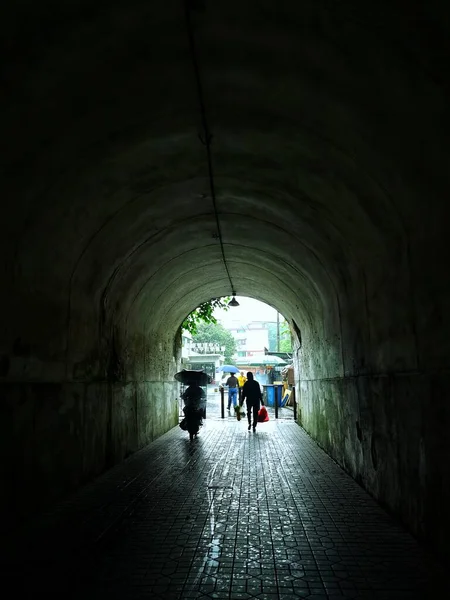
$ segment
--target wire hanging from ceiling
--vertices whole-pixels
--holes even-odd
[[[204,99],[202,82],[201,80],[195,40],[191,17],[191,10],[193,7],[193,0],[185,0],[185,14],[189,45],[193,68],[195,76],[203,133],[203,137],[199,136],[200,140],[206,149],[208,169],[208,175],[211,195],[215,217],[218,237],[224,266],[230,283],[233,299],[230,304],[234,306],[238,305],[234,297],[236,294],[226,259],[221,229],[217,206],[211,148],[212,136],[208,124]],[[235,304],[232,303],[234,299]]]

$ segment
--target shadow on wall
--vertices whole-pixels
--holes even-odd
[[[124,362],[116,351],[108,362],[111,381],[17,382],[0,382],[0,436],[1,468],[0,506],[9,519],[3,519],[1,529],[12,528],[19,522],[38,512],[166,432],[178,422],[177,384],[173,381],[124,380]],[[5,371],[9,358],[3,357]]]

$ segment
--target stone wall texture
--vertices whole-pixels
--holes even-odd
[[[126,384],[84,383],[1,383],[0,388],[0,426],[1,474],[0,505],[8,516],[1,528],[7,528],[36,512],[42,510],[152,441],[177,424],[179,406],[177,386],[173,383],[146,382]]]

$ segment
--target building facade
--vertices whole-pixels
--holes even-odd
[[[187,331],[182,332],[182,367],[186,369],[199,370],[204,370],[212,379],[214,384],[217,377],[216,374],[220,367],[224,362],[224,347],[213,343],[202,343],[194,342],[191,334]]]

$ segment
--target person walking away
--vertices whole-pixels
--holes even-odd
[[[248,430],[250,431],[252,424],[252,414],[253,416],[253,433],[256,429],[258,412],[261,404],[263,404],[261,388],[259,383],[254,378],[252,372],[247,372],[247,380],[244,385],[242,390],[242,394],[240,402],[241,407],[243,403],[245,399],[247,403]]]
[[[206,395],[204,391],[196,381],[192,381],[182,395],[182,399],[184,400],[185,408],[187,410],[197,411],[201,411],[204,417],[206,406]]]
[[[229,411],[232,403],[234,408],[236,405],[238,389],[238,380],[235,375],[232,375],[227,379],[226,384],[228,387],[228,409]]]
[[[196,381],[192,381],[188,387],[182,395],[184,402],[183,412],[185,416],[187,429],[191,440],[198,435],[199,429],[203,424],[203,417],[205,417],[206,403],[206,395],[204,391]]]
[[[241,404],[242,389],[247,379],[244,375],[245,374],[241,371],[239,376],[237,377],[238,383],[239,389],[238,387],[239,393],[239,404]]]

